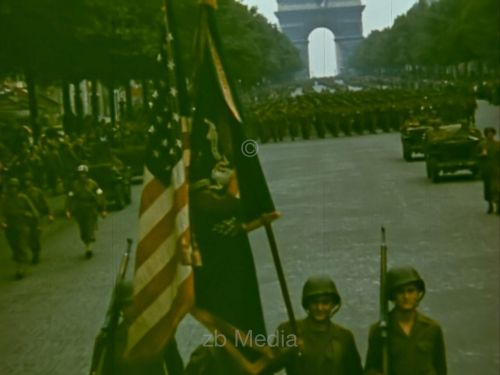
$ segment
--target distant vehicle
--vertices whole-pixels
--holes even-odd
[[[100,164],[89,165],[89,176],[98,183],[99,187],[103,190],[108,208],[122,209],[131,202],[131,195],[130,172],[129,168],[124,168],[120,170],[111,163],[100,163]]]
[[[124,164],[126,166],[130,168],[130,174],[132,183],[141,182],[144,171],[145,157],[145,146],[135,146],[129,145],[125,148],[113,148],[113,154],[117,156]]]
[[[411,161],[413,158],[413,154],[416,153],[423,154],[425,151],[425,136],[426,132],[430,129],[430,126],[426,124],[425,125],[420,121],[416,119],[411,119],[406,121],[401,127],[401,137],[403,157],[405,161]]]
[[[478,176],[480,171],[479,158],[479,143],[482,137],[479,129],[462,124],[446,125],[427,131],[426,136],[426,167],[427,177],[435,183],[439,181],[441,174],[450,173],[454,173],[461,170],[469,170],[474,176]]]

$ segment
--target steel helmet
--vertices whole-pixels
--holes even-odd
[[[87,165],[83,164],[82,164],[77,167],[77,171],[81,173],[88,173],[89,169]]]
[[[395,300],[395,293],[397,289],[403,286],[411,283],[415,283],[420,291],[425,295],[425,284],[423,280],[418,273],[413,267],[409,266],[399,267],[391,268],[387,273],[387,295],[390,301]]]
[[[334,304],[340,306],[341,302],[341,299],[335,284],[332,279],[327,276],[314,276],[309,278],[308,278],[303,287],[302,296],[302,304],[303,308],[307,310],[309,301],[311,297],[323,295],[331,295],[334,300]]]

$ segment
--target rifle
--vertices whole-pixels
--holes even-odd
[[[119,322],[123,305],[123,301],[118,290],[123,284],[126,275],[132,246],[132,239],[127,238],[127,247],[122,257],[113,290],[109,306],[107,310],[104,323],[95,341],[91,367],[90,371],[90,375],[110,375],[116,373],[116,350],[115,343],[117,326]]]
[[[380,325],[382,345],[382,375],[389,375],[388,339],[388,305],[386,281],[387,267],[387,248],[385,234],[385,229],[382,225],[381,230],[381,234],[380,261]]]

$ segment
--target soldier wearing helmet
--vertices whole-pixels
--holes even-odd
[[[41,189],[34,185],[33,180],[33,176],[30,174],[26,174],[24,178],[22,186],[24,194],[30,199],[40,216],[40,220],[31,222],[30,234],[29,237],[30,247],[33,255],[32,259],[32,263],[35,264],[39,263],[41,250],[42,219],[45,215],[51,223],[53,220],[53,215],[49,203]]]
[[[20,191],[20,181],[16,178],[10,178],[7,183],[7,188],[6,193],[2,201],[0,208],[3,218],[0,222],[0,226],[5,230],[6,237],[13,254],[13,258],[16,264],[16,278],[20,279],[24,277],[25,273],[25,265],[28,261],[30,228],[38,222],[39,215],[35,207],[27,196]]]
[[[101,216],[106,216],[105,203],[103,192],[95,181],[88,177],[89,167],[83,164],[77,167],[78,177],[73,183],[70,191],[68,192],[66,204],[66,214],[68,218],[75,217],[79,227],[80,235],[81,239],[85,246],[85,255],[88,259],[92,257],[92,243],[95,242],[95,236],[97,228],[98,213],[101,212]]]
[[[390,269],[387,274],[387,297],[395,305],[389,314],[387,333],[388,333],[388,349],[389,375],[420,375],[425,374],[446,375],[447,371],[443,334],[440,325],[428,317],[418,312],[417,308],[425,293],[425,283],[416,270],[412,267],[400,267]],[[376,322],[370,329],[367,357],[365,367],[365,374],[369,375],[382,374],[382,341],[380,323]]]
[[[483,181],[483,196],[488,205],[487,213],[490,214],[495,212],[500,215],[500,142],[495,137],[496,133],[496,129],[492,127],[486,127],[484,130],[484,138],[480,145],[481,174]]]
[[[326,276],[310,277],[303,286],[302,305],[307,313],[307,318],[297,321],[297,338],[298,354],[290,357],[285,367],[288,375],[357,375],[363,373],[360,357],[355,343],[353,334],[348,330],[331,321],[332,316],[341,308],[341,298],[332,279]],[[289,337],[292,328],[289,321],[278,326],[278,337]]]

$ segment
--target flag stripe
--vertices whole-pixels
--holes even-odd
[[[174,219],[175,213],[171,212],[167,212],[164,216],[156,226],[148,232],[144,239],[138,244],[138,249],[136,259],[136,270],[140,268],[144,262],[148,259],[157,251],[164,240],[165,236],[169,236],[173,232],[174,224]]]
[[[140,209],[139,213],[141,217],[144,212],[148,210],[161,195],[165,191],[165,187],[157,180],[153,178],[148,182],[144,182],[143,192],[141,198]],[[149,176],[144,178],[147,178],[152,175],[148,171]]]
[[[143,187],[145,186],[155,179],[154,175],[146,168],[145,167],[143,178]]]
[[[167,238],[173,233],[179,236],[179,232],[175,231],[176,225],[177,213],[173,210],[169,210],[144,237],[139,243],[136,258],[136,270],[138,270],[147,259],[151,257],[159,248],[166,238]],[[177,207],[184,207],[187,203],[187,196],[183,195],[178,195],[174,198],[179,202],[175,203]],[[188,221],[188,217],[182,219],[183,222]],[[185,184],[183,190],[187,191],[187,187]],[[186,215],[187,217],[187,210]]]
[[[129,312],[131,318],[136,319],[140,313],[154,303],[154,299],[156,298],[156,292],[167,289],[174,280],[179,262],[180,253],[176,253],[163,267],[158,267],[158,272],[154,274],[150,282],[143,286],[141,290],[137,291],[135,295],[136,302]]]
[[[173,183],[172,186],[166,189],[157,185],[162,185],[158,180],[154,180],[146,185],[146,191],[143,192],[143,195],[151,193],[155,195],[155,199],[153,200],[149,198],[141,198],[140,219],[141,220],[140,227],[139,241],[141,241],[149,228],[154,227],[161,219],[164,212],[170,210],[172,205],[174,194],[174,189],[177,189],[185,183],[185,178],[184,165],[182,159],[174,166],[173,175],[173,180],[178,180],[177,183]],[[177,195],[181,195],[184,193],[177,193]]]
[[[160,269],[172,259],[182,244],[181,240],[183,236],[179,237],[172,233],[158,248],[156,251],[137,268],[135,275],[135,284],[134,288],[136,294],[140,292],[145,285],[149,283],[154,276],[155,269]],[[188,228],[188,223],[186,220],[182,220],[182,224],[180,224],[180,232],[185,234]],[[187,208],[186,206],[181,214],[187,218]]]
[[[162,233],[163,226],[166,224],[161,222],[164,221],[167,214],[175,215],[175,212],[169,211],[172,209],[174,196],[174,192],[172,188],[166,188],[162,193],[148,209],[149,210],[144,211],[140,218],[139,246],[157,228],[156,232]],[[156,250],[154,247],[152,250]]]
[[[155,298],[155,302],[146,308],[136,320],[132,324],[129,329],[129,338],[128,345],[131,357],[135,357],[133,348],[149,347],[161,348],[164,341],[165,337],[172,337],[174,331],[178,323],[184,314],[190,309],[190,305],[185,304],[185,298],[192,293],[193,281],[190,267],[184,266],[179,266],[176,273],[176,278],[171,285],[163,291]],[[146,357],[152,353],[144,353]]]

